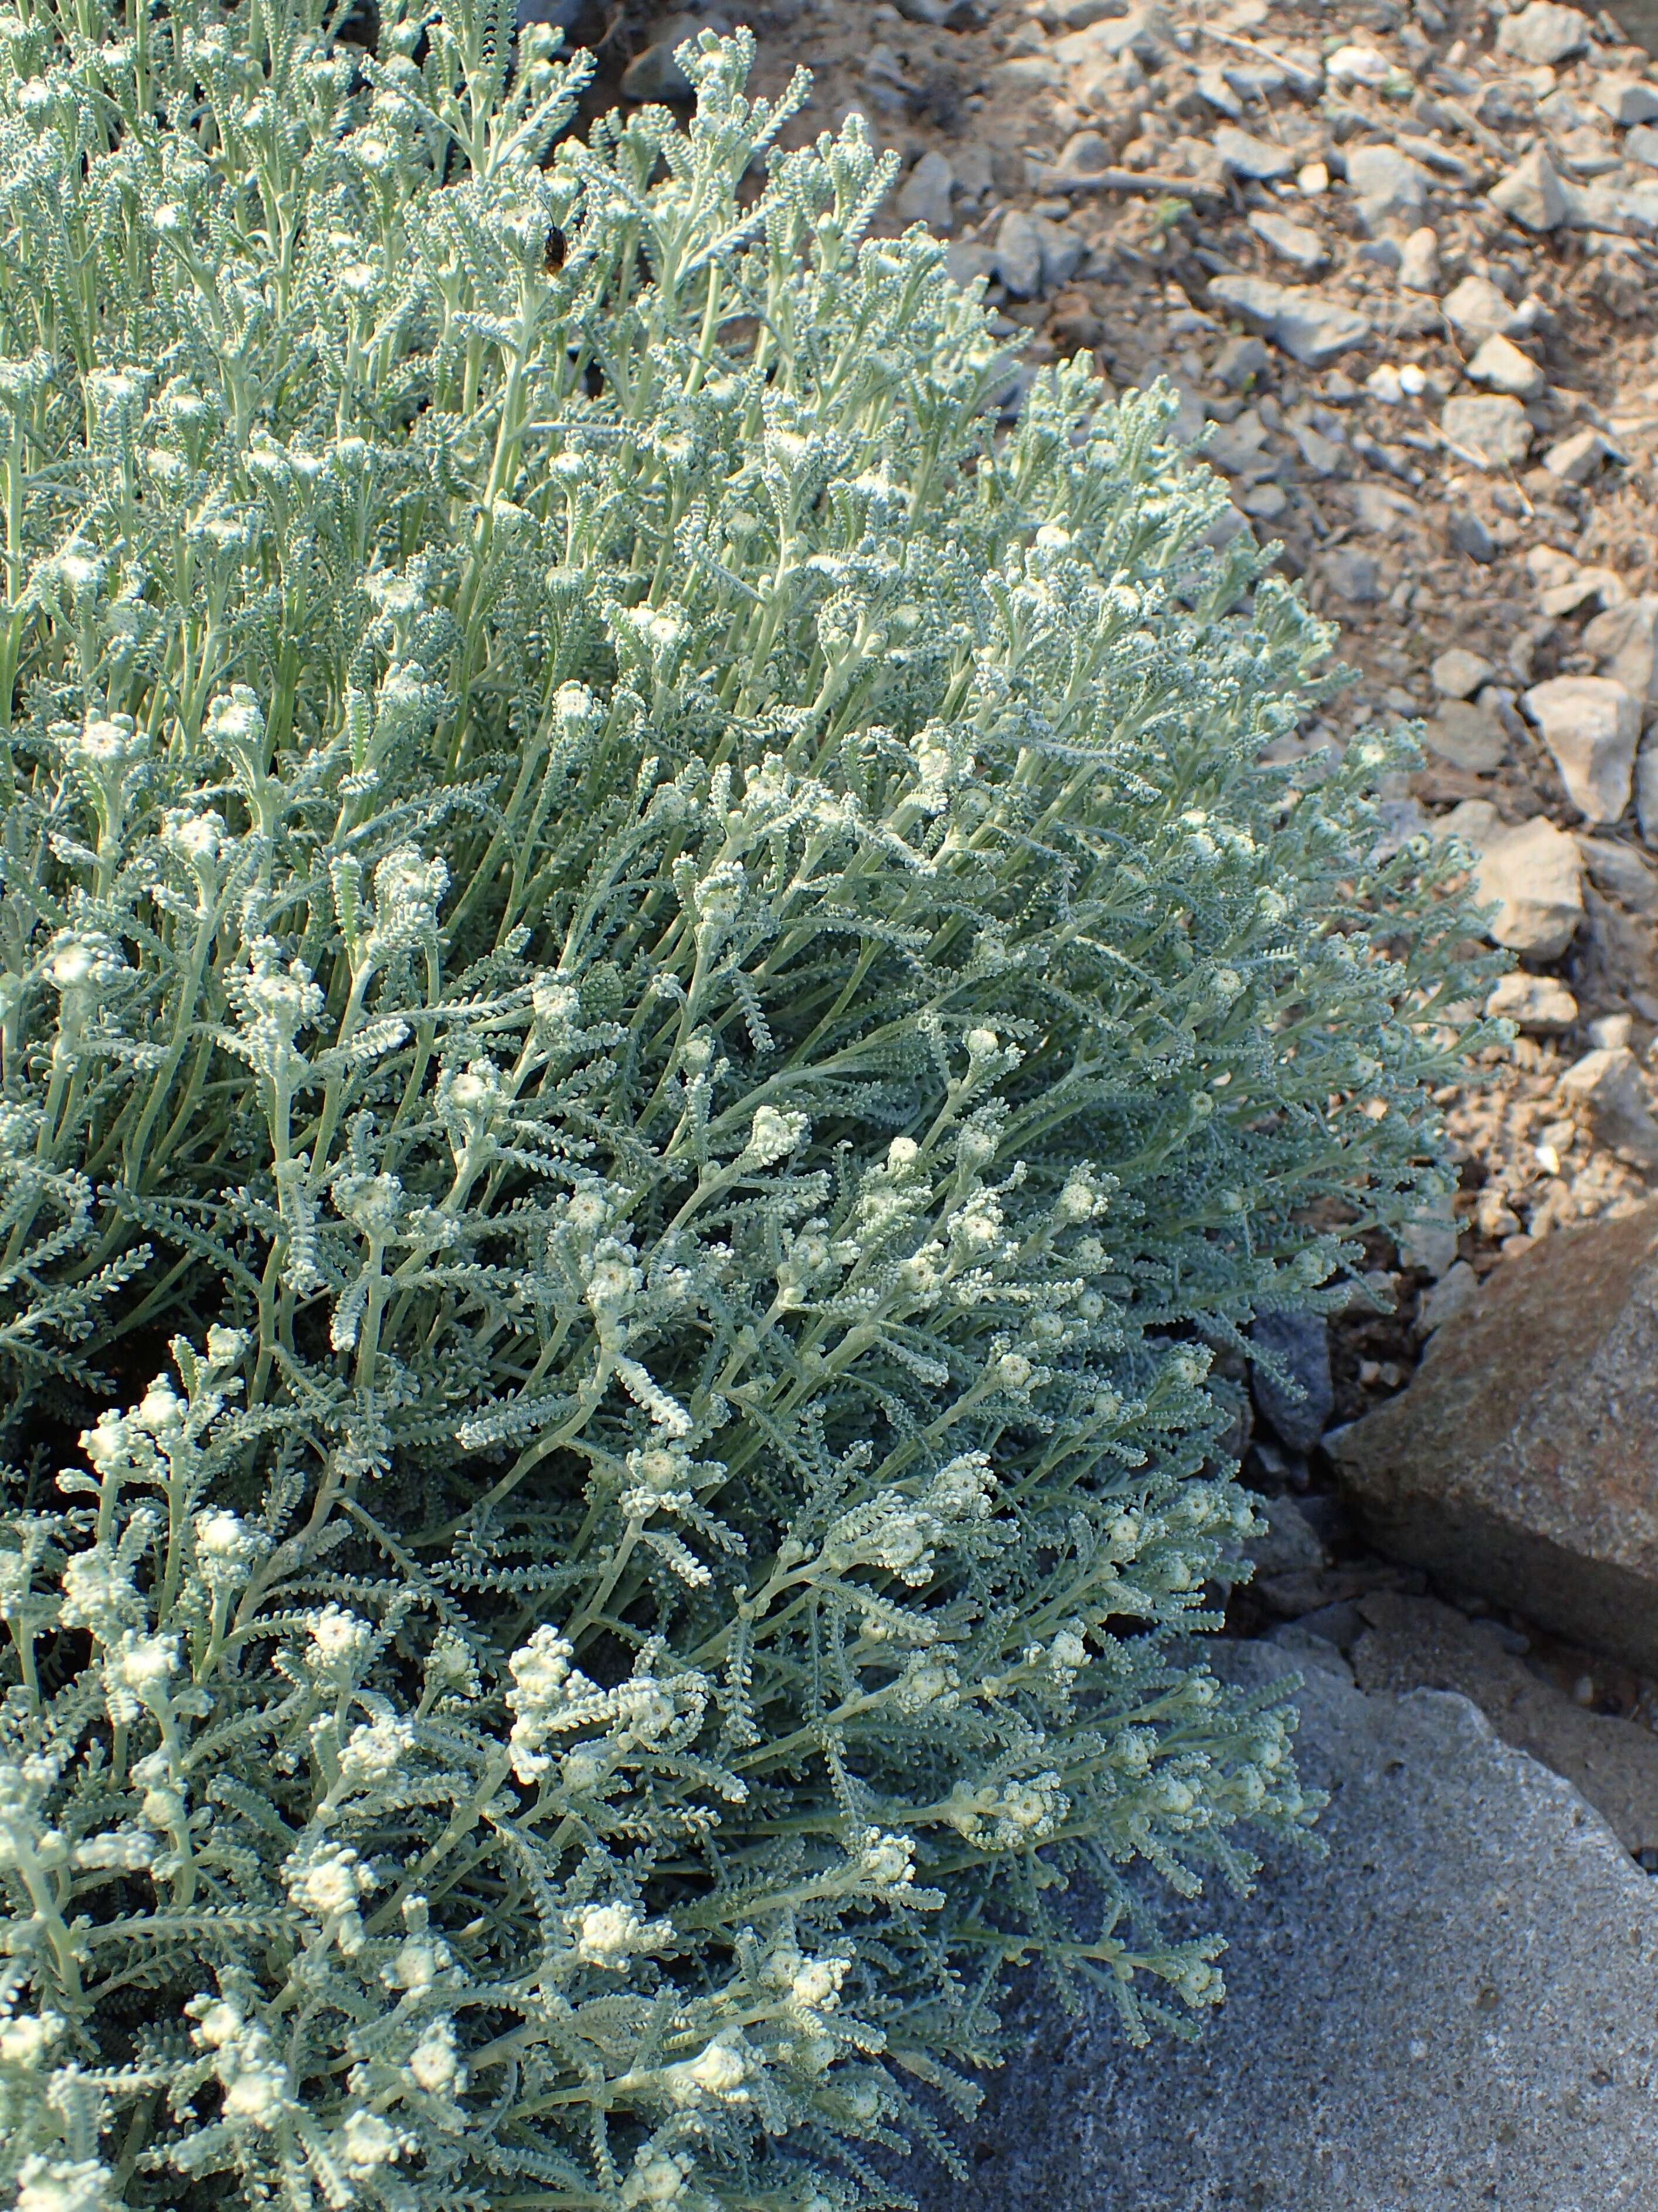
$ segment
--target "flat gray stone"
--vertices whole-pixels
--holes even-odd
[[[1650,847],[1658,847],[1658,742],[1649,741],[1637,755],[1635,776],[1635,792],[1637,822],[1643,841]]]
[[[673,16],[661,27],[658,38],[633,58],[622,76],[620,88],[624,98],[645,103],[689,101],[694,95],[694,86],[674,57],[676,49],[701,27],[694,16]]]
[[[1322,367],[1369,338],[1372,326],[1362,314],[1305,288],[1278,285],[1266,279],[1247,276],[1220,275],[1211,279],[1207,293],[1215,304],[1266,337],[1304,367]]]
[[[1586,1110],[1596,1141],[1633,1165],[1649,1171],[1658,1168],[1658,1125],[1650,1110],[1634,1054],[1626,1044],[1600,1045],[1572,1065],[1561,1078],[1558,1087],[1563,1098],[1579,1104]],[[1622,1417],[1622,1407],[1609,1408],[1613,1419]]]
[[[1424,739],[1430,750],[1455,767],[1473,774],[1491,774],[1501,766],[1507,751],[1506,735],[1498,720],[1464,700],[1444,699],[1424,724]]]
[[[1055,40],[1049,51],[1064,70],[1087,73],[1132,52],[1142,64],[1155,64],[1173,48],[1173,28],[1164,8],[1153,4],[1131,9],[1128,13],[1102,20]]]
[[[1473,509],[1465,507],[1452,509],[1448,520],[1447,537],[1451,549],[1481,565],[1489,565],[1496,558],[1496,543],[1480,515]]]
[[[1247,218],[1249,228],[1278,256],[1305,273],[1312,273],[1324,267],[1330,256],[1317,231],[1268,210],[1253,210]]]
[[[1533,975],[1516,969],[1499,979],[1486,999],[1485,1011],[1488,1016],[1512,1020],[1522,1030],[1545,1034],[1569,1031],[1576,1023],[1579,1009],[1574,995],[1555,978]]]
[[[1465,647],[1453,647],[1440,653],[1430,665],[1430,678],[1435,692],[1448,699],[1461,701],[1468,699],[1495,676],[1495,668],[1486,658]]]
[[[1546,379],[1538,364],[1505,337],[1496,333],[1483,341],[1468,363],[1466,373],[1471,380],[1485,385],[1491,392],[1525,401],[1539,398],[1546,388]]]
[[[1242,392],[1259,381],[1271,367],[1271,356],[1258,337],[1230,338],[1218,349],[1211,370],[1212,378],[1230,392]]]
[[[951,195],[954,179],[949,159],[935,149],[923,152],[896,197],[896,211],[906,222],[920,222],[937,235],[946,235],[952,226]]]
[[[1396,278],[1400,289],[1427,295],[1437,293],[1439,280],[1438,239],[1431,226],[1423,225],[1412,232],[1404,242]]]
[[[1598,79],[1590,98],[1615,125],[1625,127],[1649,123],[1658,118],[1658,88],[1646,80],[1610,74]]]
[[[1261,450],[1266,436],[1266,427],[1256,408],[1246,408],[1232,423],[1218,425],[1205,448],[1206,458],[1228,475],[1242,475],[1270,465]]]
[[[1442,300],[1440,306],[1447,320],[1463,339],[1476,346],[1492,336],[1511,337],[1525,329],[1526,319],[1490,278],[1475,273],[1462,279]]]
[[[1606,459],[1616,458],[1616,451],[1599,429],[1590,426],[1553,445],[1544,456],[1544,466],[1562,481],[1576,485],[1586,483]]]
[[[1530,448],[1533,430],[1521,403],[1509,396],[1454,398],[1446,401],[1441,415],[1441,430],[1450,442],[1484,469],[1510,467],[1524,459]]]
[[[1492,188],[1488,197],[1492,204],[1524,228],[1535,233],[1547,233],[1567,221],[1568,198],[1562,180],[1542,147],[1535,148]]]
[[[1658,1849],[1658,1735],[1640,1723],[1586,1710],[1530,1669],[1518,1652],[1505,1646],[1496,1622],[1473,1620],[1430,1597],[1378,1590],[1356,1601],[1367,1627],[1351,1653],[1354,1674],[1360,1688],[1400,1693],[1418,1689],[1455,1692],[1477,1705],[1502,1741],[1527,1753],[1572,1784],[1602,1816],[1630,1853]]]
[[[1641,595],[1596,615],[1584,628],[1582,641],[1584,647],[1596,656],[1597,673],[1618,679],[1646,707],[1658,704],[1658,596]]]
[[[1225,125],[1215,131],[1212,144],[1226,169],[1239,176],[1258,181],[1272,181],[1292,173],[1297,161],[1291,149],[1257,137],[1234,125]]]
[[[1475,853],[1474,889],[1479,902],[1497,907],[1487,930],[1495,942],[1520,954],[1549,961],[1564,953],[1583,919],[1581,857],[1573,839],[1540,815],[1516,826],[1502,822],[1490,801],[1472,799],[1459,805],[1433,825],[1436,836],[1459,836]]]
[[[1552,678],[1525,691],[1521,703],[1555,760],[1572,803],[1591,823],[1612,823],[1619,820],[1630,800],[1634,761],[1641,728],[1641,705],[1631,692],[1612,678],[1567,676]]]
[[[1294,1499],[1286,1495],[1274,1498],[1251,1497],[1250,1504],[1257,1519],[1266,1524],[1262,1533],[1248,1540],[1241,1547],[1253,1563],[1256,1579],[1321,1571],[1327,1563],[1322,1540]]]
[[[1347,351],[1368,342],[1372,328],[1367,319],[1356,311],[1300,288],[1285,288],[1284,301],[1273,321],[1272,334],[1274,343],[1303,367],[1321,368]]]
[[[1009,210],[998,228],[994,246],[996,275],[1010,295],[1021,300],[1035,298],[1042,292],[1043,277],[1042,238],[1033,218],[1020,210]]]
[[[1309,1780],[1333,1792],[1320,1826],[1328,1856],[1274,1851],[1250,1900],[1216,1893],[1180,1911],[1182,1929],[1224,1930],[1228,2000],[1193,2045],[1128,2049],[1108,1997],[1088,1990],[1074,2021],[1033,1977],[1007,2010],[1016,2048],[967,2136],[969,2179],[908,2174],[926,2212],[1635,2212],[1649,2203],[1658,2123],[1651,2082],[1658,2058],[1658,1894],[1571,1785],[1496,1736],[1467,1698],[1430,1691],[1364,1696],[1334,1669],[1269,1644],[1214,1651],[1230,1679],[1264,1686],[1285,1666],[1303,1667],[1297,1754]]]
[[[1322,1316],[1270,1310],[1258,1314],[1251,1328],[1252,1342],[1284,1370],[1280,1376],[1258,1359],[1251,1362],[1251,1382],[1256,1409],[1272,1431],[1290,1450],[1305,1455],[1316,1443],[1328,1421],[1334,1405],[1327,1323]]]
[[[1384,596],[1382,567],[1374,555],[1351,545],[1344,545],[1327,550],[1320,557],[1320,567],[1338,594],[1352,605],[1375,605]]]
[[[1366,145],[1352,149],[1346,156],[1347,178],[1362,221],[1371,235],[1390,224],[1418,226],[1425,210],[1429,173],[1421,165],[1390,145]]]
[[[1212,66],[1200,70],[1197,75],[1195,88],[1199,95],[1211,106],[1231,120],[1237,121],[1243,113],[1243,103],[1221,69]]]
[[[1042,258],[1042,281],[1044,293],[1050,293],[1069,283],[1088,257],[1088,242],[1067,223],[1041,216],[1031,216],[1040,242]]]
[[[1636,845],[1614,838],[1595,836],[1579,832],[1575,838],[1592,881],[1599,890],[1620,902],[1629,912],[1649,919],[1658,915],[1658,874]]]
[[[1625,157],[1638,161],[1645,166],[1658,168],[1658,127],[1643,124],[1631,131],[1623,143]]]
[[[1358,1421],[1327,1435],[1346,1499],[1368,1539],[1388,1556],[1424,1567],[1451,1586],[1510,1607],[1564,1638],[1619,1658],[1643,1673],[1658,1671],[1658,1206],[1649,1202],[1625,1215],[1555,1233],[1487,1276],[1475,1311],[1447,1326],[1408,1389]],[[1600,1048],[1571,1071],[1563,1088],[1596,1119],[1619,1085],[1618,1048]]]
[[[1533,66],[1554,64],[1584,49],[1593,30],[1588,18],[1579,10],[1552,0],[1530,0],[1530,4],[1500,23],[1496,43],[1499,52],[1511,55]]]

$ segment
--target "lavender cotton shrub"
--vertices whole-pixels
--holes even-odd
[[[1165,395],[1107,405],[1086,360],[1041,374],[1011,433],[995,428],[1008,364],[927,234],[868,235],[892,172],[856,118],[799,152],[773,143],[803,94],[748,102],[746,33],[687,49],[695,119],[651,107],[568,135],[589,64],[491,0],[380,0],[374,49],[339,42],[318,0],[25,0],[0,16],[0,1340],[7,1464],[0,1506],[0,2168],[23,2212],[143,2207],[849,2208],[889,2202],[875,2152],[943,2136],[996,2043],[997,1980],[1019,1959],[1110,1993],[1130,2036],[1187,2029],[1221,1995],[1216,1944],[1162,1938],[1156,1893],[1253,1872],[1237,1825],[1304,1832],[1284,1701],[1226,1691],[1169,1638],[1216,1626],[1209,1588],[1252,1529],[1205,1376],[1260,1304],[1329,1310],[1353,1294],[1363,1236],[1439,1188],[1430,1091],[1460,1066],[1462,911],[1423,843],[1377,862],[1376,739],[1303,790],[1260,757],[1317,695],[1331,639],[1248,542],[1206,548],[1224,495],[1169,441]]]

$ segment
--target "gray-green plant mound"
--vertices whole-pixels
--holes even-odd
[[[1303,711],[1329,640],[1247,543],[1205,550],[1221,495],[1166,444],[1163,398],[1106,407],[1085,362],[1039,375],[1012,434],[993,434],[1006,365],[931,238],[866,236],[891,172],[857,121],[744,180],[798,100],[747,105],[745,36],[689,54],[700,104],[687,131],[654,107],[557,144],[586,72],[496,0],[381,0],[374,51],[338,41],[313,0],[38,3],[0,19],[0,404],[6,587],[0,638],[1,1345],[9,1413],[0,1600],[10,1640],[0,1729],[0,2164],[25,2212],[156,2205],[842,2208],[884,2199],[871,2148],[925,2138],[995,2044],[998,1976],[1020,1957],[1111,1991],[1133,2035],[1216,2001],[1215,1946],[1162,1941],[1148,1897],[1252,1869],[1234,1824],[1304,1827],[1281,1705],[1238,1698],[1164,1646],[1252,1524],[1217,1449],[1208,1357],[1260,1304],[1330,1306],[1348,1295],[1363,1231],[1434,1187],[1426,1091],[1455,1066],[1446,943],[1465,927],[1415,847],[1376,866],[1375,744],[1302,793],[1260,755]]]

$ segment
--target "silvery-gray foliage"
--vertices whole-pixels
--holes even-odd
[[[1448,944],[1465,928],[1418,847],[1374,866],[1376,743],[1303,793],[1259,756],[1301,713],[1329,640],[1248,545],[1204,550],[1220,495],[1166,443],[1163,396],[1105,407],[1085,362],[1042,373],[1011,436],[992,435],[1006,365],[932,239],[867,237],[891,170],[856,122],[744,179],[797,101],[746,103],[747,35],[686,52],[701,99],[689,131],[652,107],[559,143],[586,70],[497,0],[381,0],[374,52],[337,41],[317,0],[40,0],[0,18],[0,469],[3,472],[0,1331],[11,1417],[0,1572],[9,1654],[0,1728],[0,2162],[25,2212],[151,2205],[831,2208],[882,2198],[869,2147],[924,2139],[994,2043],[997,1977],[1020,1956],[1109,1990],[1136,2037],[1216,2001],[1215,1947],[1163,1942],[1147,1898],[1251,1869],[1234,1823],[1305,1827],[1281,1704],[1237,1698],[1165,1649],[1251,1521],[1213,1447],[1207,1360],[1260,1303],[1327,1308],[1349,1294],[1363,1231],[1434,1188],[1427,1091],[1458,1064]]]

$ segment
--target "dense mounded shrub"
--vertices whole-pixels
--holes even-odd
[[[1105,407],[1084,362],[1041,374],[1011,435],[994,428],[1008,368],[931,239],[866,236],[891,170],[856,123],[750,175],[786,112],[744,104],[747,39],[701,41],[689,130],[652,107],[560,143],[586,73],[496,0],[380,0],[374,50],[337,41],[317,0],[37,0],[0,18],[4,616],[0,632],[0,1133],[7,1450],[0,1604],[10,1637],[0,1731],[0,2164],[27,2212],[149,2204],[830,2207],[880,2195],[865,2147],[926,2137],[995,2041],[996,1982],[1021,1957],[1109,1990],[1135,2036],[1216,2000],[1215,1947],[1159,1938],[1156,1887],[1250,1873],[1236,1822],[1304,1828],[1282,1705],[1238,1698],[1166,1646],[1251,1522],[1217,1448],[1208,1363],[1260,1304],[1329,1307],[1350,1294],[1363,1232],[1434,1188],[1426,1091],[1455,1066],[1446,905],[1419,847],[1376,866],[1375,744],[1303,794],[1259,757],[1303,712],[1329,640],[1247,544],[1204,550],[1221,495],[1167,445],[1162,396]]]

